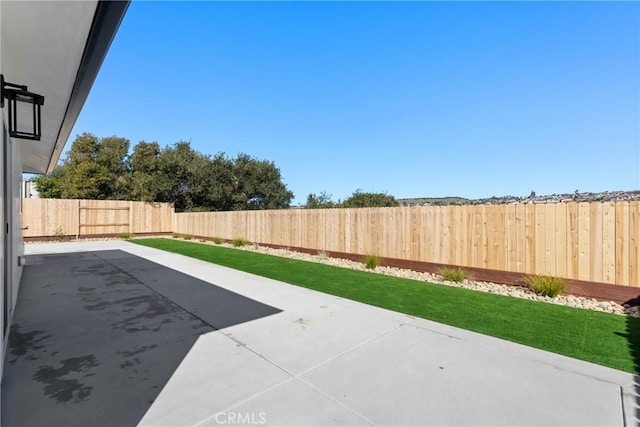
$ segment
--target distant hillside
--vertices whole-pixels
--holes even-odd
[[[596,193],[586,192],[576,192],[569,194],[557,194],[536,196],[534,192],[530,197],[505,196],[480,199],[468,199],[460,197],[442,197],[438,198],[428,197],[411,198],[397,199],[401,206],[436,206],[459,205],[500,204],[541,203],[576,202],[605,202],[628,201],[640,201],[640,190],[633,191],[609,191]]]
[[[460,197],[443,197],[439,198],[431,197],[423,197],[421,198],[413,198],[397,199],[400,204],[409,206],[430,204],[428,205],[460,205],[469,204],[472,200]]]

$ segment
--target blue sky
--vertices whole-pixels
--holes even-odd
[[[202,153],[224,152],[232,156],[239,152],[274,161],[295,197],[294,204],[303,203],[309,193],[327,192],[342,200],[355,190],[384,191],[397,197],[463,196],[471,198],[568,192],[640,189],[640,2],[620,2],[139,2],[133,1],[130,6],[71,136],[84,132],[127,137],[133,145],[142,140],[168,145],[185,140]]]

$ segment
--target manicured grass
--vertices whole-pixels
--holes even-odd
[[[481,333],[633,373],[640,374],[640,319],[537,302],[365,272],[209,245],[166,239],[139,239],[131,242],[184,255],[303,287]]]

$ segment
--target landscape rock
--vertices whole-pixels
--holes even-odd
[[[249,245],[238,248],[223,242],[220,246],[241,250],[257,252],[283,257],[325,264],[350,269],[365,271],[397,277],[456,287],[525,299],[550,303],[582,309],[586,309],[640,318],[640,306],[621,305],[611,301],[599,301],[591,298],[562,294],[554,298],[538,295],[529,288],[481,281],[466,280],[462,283],[458,283],[445,281],[439,276],[431,273],[408,270],[384,266],[380,266],[373,270],[367,269],[364,263],[337,258],[331,258],[324,255],[314,255],[283,249],[276,249],[255,245]],[[111,238],[87,239],[88,240],[115,240]],[[210,240],[205,243],[215,245]],[[31,242],[28,244],[36,244],[39,242]]]
[[[243,250],[250,250],[268,254],[314,262],[318,262],[334,266],[371,272],[433,283],[514,297],[583,309],[587,309],[606,312],[621,315],[627,315],[640,318],[640,306],[630,307],[629,305],[623,306],[612,301],[600,301],[590,298],[586,298],[578,296],[561,294],[554,298],[538,295],[529,288],[481,281],[465,280],[462,284],[443,280],[440,276],[430,273],[407,270],[391,267],[379,267],[374,270],[369,270],[360,262],[295,252],[283,249],[274,249],[260,246],[256,248],[250,247],[235,248]]]

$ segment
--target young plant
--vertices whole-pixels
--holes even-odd
[[[446,281],[458,283],[464,282],[466,280],[470,278],[470,274],[468,270],[460,267],[442,267],[438,272],[441,277]]]
[[[127,232],[122,232],[124,233],[120,233],[119,236],[120,239],[127,240],[131,238],[131,234]]]
[[[567,287],[567,282],[561,278],[552,276],[536,275],[531,275],[524,278],[525,282],[532,290],[540,295],[554,298],[562,292]]]
[[[319,259],[324,261],[328,259],[328,255],[326,251],[319,251],[318,254]]]
[[[58,226],[60,227],[57,227],[54,233],[54,236],[55,240],[59,241],[63,241],[68,239],[62,227]]]
[[[184,235],[181,237],[185,240],[192,240],[192,236],[190,235]]]
[[[234,247],[240,247],[244,246],[248,243],[246,239],[242,238],[237,238],[233,240],[232,243]]]
[[[378,266],[380,262],[380,258],[378,256],[370,254],[365,256],[364,261],[365,267],[368,269],[374,269]]]
[[[218,245],[222,243],[224,241],[221,238],[217,237],[213,237],[213,239],[212,240],[214,244]]]

